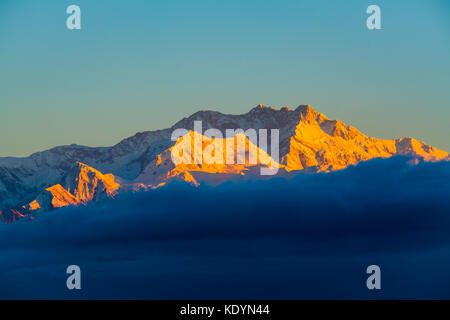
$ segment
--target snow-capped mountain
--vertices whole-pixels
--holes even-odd
[[[120,186],[120,180],[111,174],[103,174],[97,170],[78,161],[61,179],[60,183],[47,188],[34,201],[29,204],[29,210],[35,210],[41,208],[57,208],[72,205],[86,204],[91,201],[97,201],[109,198],[113,198],[117,193]]]
[[[149,187],[157,187],[163,185],[168,181],[173,180],[182,180],[190,183],[194,185],[199,185],[199,182],[206,182],[210,184],[216,184],[237,176],[251,175],[253,176],[261,174],[257,169],[265,168],[276,171],[281,165],[266,152],[253,143],[242,133],[227,138],[209,137],[189,129],[189,132],[178,139],[174,145],[157,156],[143,171],[135,180]],[[239,150],[239,146],[242,146],[242,150]]]
[[[155,188],[173,179],[181,179],[195,185],[202,181],[215,184],[235,177],[252,176],[256,178],[263,178],[257,172],[262,167],[270,167],[276,163],[280,169],[277,174],[293,173],[305,169],[314,172],[342,169],[359,162],[378,157],[388,157],[399,154],[416,156],[427,161],[449,160],[449,154],[412,138],[406,138],[394,140],[382,140],[366,136],[356,129],[338,120],[331,120],[308,105],[301,105],[295,109],[285,108],[277,109],[260,105],[241,115],[229,115],[214,111],[201,111],[181,120],[168,129],[138,133],[111,147],[88,147],[76,145],[62,146],[34,154],[26,158],[0,157],[0,215],[9,221],[17,220],[23,214],[22,210],[40,210],[57,207],[68,204],[79,204],[111,197],[121,190]],[[194,121],[202,121],[202,131],[213,128],[225,133],[226,129],[256,129],[279,129],[279,159],[274,159],[265,151],[254,145],[244,137],[246,157],[254,156],[258,158],[257,163],[214,165],[199,163],[187,165],[173,163],[173,150],[184,143],[182,138],[172,141],[171,136],[175,129],[186,129],[192,139],[195,134]],[[197,150],[203,150],[210,144],[226,144],[226,138],[211,139],[201,134],[201,147]]]
[[[78,162],[60,179],[59,183],[46,188],[39,193],[34,200],[27,204],[13,209],[0,210],[0,220],[6,223],[10,223],[22,218],[31,217],[36,213],[67,206],[87,204],[92,201],[99,201],[114,197],[118,192],[121,187],[122,180],[111,174],[103,174],[97,170],[82,163]]]

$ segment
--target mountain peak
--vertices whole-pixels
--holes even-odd
[[[45,210],[72,205],[87,204],[88,202],[107,198],[112,198],[116,195],[120,185],[119,181],[113,174],[104,174],[97,170],[77,160],[75,164],[63,177],[60,182],[45,189],[46,192],[40,195],[28,205],[28,210],[33,211],[43,209]]]
[[[257,106],[250,110],[250,112],[255,111],[253,112],[257,111],[256,112],[264,110],[279,111],[279,110],[273,107],[264,105],[262,104],[258,104]]]
[[[74,169],[68,172],[63,178],[63,186],[77,198],[82,202],[85,203],[94,199],[94,196],[97,196],[98,191],[106,192],[107,196],[111,197],[115,195],[117,189],[119,189],[120,185],[114,175],[110,174],[103,174],[99,171],[83,163],[78,161]]]
[[[229,179],[232,177],[242,176],[255,171],[259,168],[267,168],[273,170],[281,166],[268,154],[250,141],[242,132],[230,137],[209,137],[190,130],[187,134],[179,138],[173,146],[161,154],[145,168],[143,172],[135,181],[141,182],[152,188],[164,184],[170,180],[183,180],[198,186],[198,178],[213,184],[218,181]],[[238,143],[243,146],[243,150],[239,151]]]
[[[304,105],[299,105],[295,110],[305,114],[310,113],[319,114],[319,112],[314,109],[311,105],[307,104],[302,104]]]
[[[95,170],[95,169],[86,164],[79,161],[77,161],[75,165],[75,167],[82,169],[84,168],[90,170]]]
[[[295,110],[303,111],[304,110],[311,109],[315,111],[313,107],[312,109],[312,106],[308,104],[302,104],[298,106]]]

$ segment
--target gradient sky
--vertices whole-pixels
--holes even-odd
[[[450,2],[443,0],[373,1],[359,0],[224,0],[158,1],[136,0],[56,0],[34,1],[0,0],[0,156],[23,156],[58,145],[75,143],[92,146],[112,145],[137,132],[168,127],[180,119],[200,109],[209,109],[229,113],[244,113],[259,103],[275,106],[296,106],[300,104],[310,104],[330,118],[337,118],[356,127],[366,134],[380,138],[393,138],[412,136],[450,152]],[[66,7],[71,4],[80,5],[82,12],[82,30],[69,31],[66,27]],[[366,9],[369,4],[379,4],[382,15],[382,30],[370,31],[366,28]]]

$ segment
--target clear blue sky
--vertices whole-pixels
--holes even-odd
[[[356,127],[366,134],[381,138],[412,136],[450,152],[450,2],[445,0],[372,1],[360,0],[232,0],[223,1],[73,0],[18,1],[14,0],[0,0],[0,156],[22,156],[58,145],[74,143],[93,146],[113,145],[134,132],[163,128],[200,109],[211,109],[227,113],[244,113],[259,103],[275,106],[295,106],[306,102],[331,118],[337,118]],[[69,31],[66,27],[66,7],[71,4],[80,5],[82,12],[82,31]],[[369,31],[366,27],[366,9],[369,4],[379,4],[382,15],[382,31]]]

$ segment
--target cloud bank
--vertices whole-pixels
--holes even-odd
[[[223,298],[233,299],[250,298],[260,299],[333,298],[450,298],[450,278],[447,271],[450,266],[450,162],[412,164],[411,158],[402,157],[368,161],[342,171],[320,174],[300,174],[288,180],[281,178],[253,182],[229,183],[215,187],[201,186],[196,188],[179,183],[145,193],[123,195],[113,201],[73,208],[65,208],[41,215],[35,221],[24,221],[11,225],[0,226],[0,298],[107,298],[194,299]],[[83,289],[76,293],[65,288],[65,267],[75,263],[82,268]],[[371,264],[379,264],[382,270],[382,290],[378,292],[369,291],[365,286],[365,268]]]

